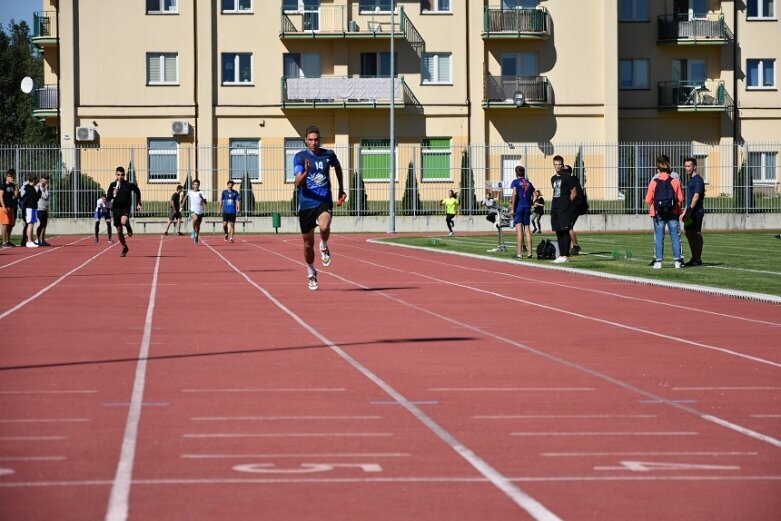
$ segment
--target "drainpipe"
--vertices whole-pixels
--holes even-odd
[[[733,123],[732,127],[733,139],[733,180],[736,179],[739,170],[738,159],[738,145],[742,140],[740,136],[739,90],[739,84],[738,77],[740,69],[739,56],[739,43],[738,34],[739,26],[738,3],[734,2],[733,10],[733,84]]]

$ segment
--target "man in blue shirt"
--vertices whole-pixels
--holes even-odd
[[[686,206],[681,217],[683,221],[685,234],[688,242],[691,254],[690,260],[683,265],[689,267],[698,266],[702,265],[701,257],[704,241],[701,233],[704,216],[704,208],[703,204],[705,195],[705,185],[702,177],[697,170],[697,162],[695,158],[687,158],[684,162],[684,170],[686,175],[690,177],[687,184],[686,195]]]
[[[305,142],[307,149],[298,152],[294,158],[295,187],[297,188],[298,212],[301,231],[304,243],[305,258],[308,274],[308,286],[310,290],[318,290],[317,272],[314,267],[314,227],[320,227],[320,250],[323,266],[328,267],[332,261],[327,242],[329,237],[333,206],[330,177],[330,167],[334,168],[338,185],[339,198],[341,202],[346,195],[343,189],[343,175],[341,166],[335,153],[331,150],[320,148],[320,132],[317,126],[309,126],[305,132]]]
[[[517,249],[516,258],[523,258],[523,243],[525,236],[528,258],[532,258],[532,244],[530,222],[532,199],[535,190],[534,186],[526,179],[525,167],[519,165],[515,167],[516,179],[512,181],[511,188],[513,192],[511,202],[510,210],[513,215],[517,236]]]
[[[231,179],[227,184],[227,189],[222,192],[219,204],[218,211],[222,213],[223,221],[224,241],[234,243],[234,237],[236,217],[240,209],[240,202],[241,198],[239,192],[233,189],[234,183]]]

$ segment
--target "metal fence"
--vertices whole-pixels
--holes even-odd
[[[531,182],[539,189],[548,204],[551,196],[552,156],[561,154],[581,180],[589,197],[590,213],[639,214],[648,212],[643,198],[655,170],[656,156],[667,155],[685,187],[684,158],[695,157],[706,184],[706,210],[723,213],[781,212],[781,189],[778,160],[781,143],[710,144],[688,143],[584,143],[562,144],[517,143],[459,146],[448,139],[431,138],[418,144],[402,143],[396,147],[395,215],[424,215],[442,212],[440,204],[451,188],[459,194],[462,213],[482,213],[481,202],[488,191],[508,203],[515,165],[523,165]],[[21,183],[29,173],[49,176],[52,189],[50,216],[78,218],[92,215],[98,197],[114,179],[116,166],[123,166],[142,190],[144,207],[135,217],[166,217],[169,199],[179,183],[186,187],[197,177],[210,202],[206,211],[216,213],[218,197],[229,179],[235,180],[243,198],[242,212],[245,216],[292,215],[297,210],[292,168],[294,154],[304,145],[300,140],[287,140],[285,145],[269,145],[259,141],[237,140],[227,147],[200,147],[174,142],[155,143],[151,140],[147,147],[101,147],[41,148],[18,146],[0,147],[0,164],[4,170],[14,168]],[[343,168],[348,201],[334,211],[338,215],[380,215],[389,213],[390,184],[389,179],[390,160],[389,141],[375,139],[349,145],[325,145],[336,152]]]

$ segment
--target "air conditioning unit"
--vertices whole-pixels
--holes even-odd
[[[76,127],[75,137],[76,141],[87,142],[91,142],[96,140],[97,135],[94,127]]]
[[[171,124],[171,131],[173,135],[185,135],[189,134],[190,130],[190,125],[188,121],[184,120],[174,120]]]
[[[350,20],[348,24],[348,32],[359,32],[359,26],[356,20]]]

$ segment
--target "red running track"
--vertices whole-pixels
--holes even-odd
[[[233,246],[209,236],[198,247],[184,237],[133,237],[128,258],[119,258],[119,249],[76,237],[56,239],[57,248],[3,250],[0,255],[3,301],[0,305],[0,519],[51,520],[344,520],[654,520],[777,519],[781,506],[781,315],[776,305],[608,280],[563,272],[367,243],[364,235],[337,235],[332,238],[333,265],[320,271],[320,291],[308,292],[299,236],[248,236]]]

